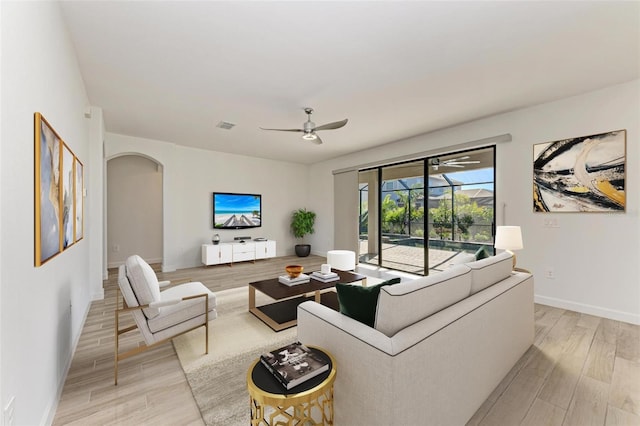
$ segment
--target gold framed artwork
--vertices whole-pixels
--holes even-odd
[[[75,157],[74,168],[75,192],[74,215],[75,219],[74,228],[74,241],[76,242],[82,239],[84,230],[83,229],[84,208],[83,197],[84,193],[83,178],[83,164]]]
[[[35,212],[34,217],[35,227],[34,237],[35,266],[40,266],[57,255],[77,241],[82,238],[83,228],[83,169],[82,164],[46,119],[39,113],[34,114],[34,158],[35,162],[34,173],[35,183],[34,200]],[[82,224],[78,231],[78,223]]]
[[[626,208],[625,186],[626,182],[626,130],[617,130],[604,133],[578,137],[533,145],[533,212],[624,212]]]
[[[73,153],[63,141],[62,146],[61,181],[62,181],[61,190],[62,212],[62,249],[65,249],[74,243],[74,236],[73,232],[74,222],[74,199],[75,195],[74,186],[75,182],[73,174],[74,158]]]

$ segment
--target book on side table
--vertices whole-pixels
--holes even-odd
[[[288,390],[328,370],[329,366],[328,362],[318,356],[308,348],[299,342],[296,342],[270,352],[260,355],[260,362],[271,372],[282,385]]]

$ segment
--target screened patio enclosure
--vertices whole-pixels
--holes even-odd
[[[492,253],[495,216],[495,191],[494,146],[460,152],[359,171],[359,262],[424,275],[432,271],[442,270],[460,258],[460,253],[473,253],[484,246]]]

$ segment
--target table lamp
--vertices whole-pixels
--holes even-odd
[[[522,234],[520,226],[497,226],[494,247],[497,249],[503,249],[512,254],[513,256],[513,268],[515,271],[516,263],[516,256],[513,250],[519,250],[523,248]]]

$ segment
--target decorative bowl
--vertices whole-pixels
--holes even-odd
[[[299,265],[289,265],[285,267],[285,271],[286,271],[290,278],[297,278],[303,271],[303,266]]]

